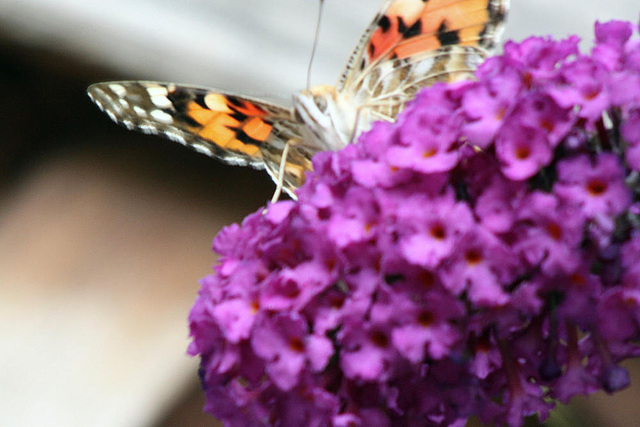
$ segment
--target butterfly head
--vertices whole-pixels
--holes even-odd
[[[303,123],[310,134],[306,135],[309,143],[319,150],[336,150],[342,148],[350,142],[353,129],[353,121],[346,113],[345,108],[341,108],[341,103],[335,87],[327,85],[313,87],[295,94],[293,100],[296,119]]]

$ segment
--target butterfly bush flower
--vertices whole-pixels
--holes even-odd
[[[230,425],[332,426],[461,425],[472,415],[484,422],[519,426],[532,413],[546,419],[555,399],[566,403],[572,396],[602,390],[613,392],[628,386],[629,376],[619,362],[640,354],[640,247],[640,42],[627,22],[596,23],[596,45],[590,54],[579,53],[577,37],[561,41],[539,38],[506,44],[503,55],[489,59],[477,72],[477,80],[425,88],[394,123],[378,123],[356,143],[338,152],[322,152],[314,157],[314,170],[298,193],[299,201],[280,201],[219,232],[213,247],[220,256],[213,275],[206,278],[190,316],[192,342],[188,352],[201,358],[200,376],[207,399],[205,410]]]

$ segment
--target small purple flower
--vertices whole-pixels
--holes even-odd
[[[617,358],[622,354],[626,354],[628,350],[620,344],[636,338],[640,332],[640,287],[637,283],[635,288],[625,288],[611,289],[605,292],[598,307],[598,330],[602,339],[616,344],[609,345],[609,349]],[[636,355],[640,354],[640,350],[635,350]]]
[[[531,37],[520,43],[509,41],[505,43],[503,61],[519,71],[522,75],[525,86],[533,83],[539,80],[546,80],[555,74],[557,70],[557,66],[560,62],[566,60],[569,56],[578,54],[578,37],[574,36],[570,38],[559,42],[553,41],[547,38],[537,37]],[[482,76],[482,70],[478,73]]]
[[[622,264],[624,275],[622,279],[622,283],[629,288],[636,288],[640,287],[640,263],[637,262],[640,258],[640,233],[636,232],[628,242],[621,249]]]
[[[558,165],[558,181],[553,189],[563,200],[578,205],[587,217],[594,218],[599,215],[614,216],[618,215],[628,208],[631,201],[631,192],[624,182],[624,170],[617,156],[607,153],[596,155],[593,161],[585,155],[578,156],[568,160],[561,161]]]
[[[276,277],[271,277],[265,280],[263,284],[264,288],[260,298],[260,306],[270,310],[299,310],[306,306],[314,297],[329,287],[335,279],[334,274],[328,270],[328,265],[322,260],[311,260],[302,262],[294,267],[282,269],[282,274]]]
[[[545,133],[539,128],[522,125],[517,122],[512,125],[504,126],[502,130],[498,135],[495,142],[497,158],[502,162],[502,171],[507,178],[517,181],[529,178],[536,174],[543,167],[549,164],[552,158],[552,148]]]
[[[473,353],[471,362],[469,367],[470,371],[478,378],[485,379],[493,372],[501,369],[503,363],[501,354],[495,342],[495,337],[491,337],[488,333],[476,338],[471,349]]]
[[[459,343],[461,338],[451,323],[464,313],[462,307],[447,294],[431,292],[418,301],[403,301],[402,305],[394,303],[395,312],[394,317],[397,323],[392,332],[392,342],[397,351],[404,357],[414,363],[419,363],[426,356],[438,360],[449,354],[452,348]],[[402,312],[397,314],[398,308],[402,308]]]
[[[275,384],[284,391],[290,390],[298,383],[300,374],[307,365],[312,372],[322,371],[333,352],[333,347],[330,341],[324,336],[306,335],[306,326],[302,317],[281,315],[271,319],[262,319],[256,325],[251,341],[254,352],[266,362],[265,368],[266,372]]]
[[[347,378],[368,381],[384,381],[393,376],[392,370],[400,356],[392,345],[391,331],[384,325],[378,325],[365,322],[353,321],[345,325],[340,335],[340,340],[343,345],[341,357],[341,368]]]
[[[596,22],[595,27],[595,31],[596,45],[593,49],[593,57],[612,71],[617,69],[622,65],[622,61],[625,46],[632,35],[633,31],[633,27],[631,23],[622,21],[611,21],[604,23]]]
[[[600,118],[603,112],[610,104],[609,93],[606,87],[608,71],[602,63],[594,61],[589,57],[582,56],[562,69],[558,77],[559,83],[549,89],[549,93],[562,108],[571,108],[575,106],[579,109],[577,116],[591,120],[596,120]]]
[[[399,136],[400,144],[389,148],[386,153],[387,161],[392,167],[409,169],[425,173],[450,171],[459,161],[459,154],[456,149],[459,137],[462,118],[460,114],[452,114],[454,107],[453,103],[444,101],[448,95],[444,85],[435,85],[431,91],[419,93],[418,98],[423,102],[433,103],[434,108],[427,110],[409,108],[399,121],[401,124]]]
[[[630,168],[640,172],[640,108],[634,108],[629,114],[629,118],[622,127],[622,134],[628,145],[625,158]]]
[[[553,149],[557,146],[559,142],[565,138],[575,122],[575,118],[571,106],[559,105],[555,99],[550,96],[533,93],[522,101],[512,112],[509,119],[515,122],[519,122],[524,126],[543,130],[546,135],[549,144]]]
[[[508,303],[508,296],[502,288],[513,279],[514,261],[514,256],[510,250],[492,234],[477,226],[477,230],[468,232],[459,240],[459,244],[449,261],[444,267],[442,274],[443,286],[456,296],[466,291],[470,300],[479,307],[492,306],[499,306]]]
[[[429,268],[437,267],[443,259],[451,255],[460,240],[461,236],[472,224],[472,215],[467,206],[463,204],[455,202],[452,194],[448,194],[443,197],[434,199],[419,196],[406,199],[404,203],[396,208],[396,217],[398,222],[399,246],[405,259],[410,263]]]
[[[517,241],[513,246],[530,265],[538,265],[547,274],[570,273],[574,271],[580,262],[579,248],[582,240],[585,221],[581,211],[571,205],[562,205],[556,197],[549,194],[538,192],[532,192],[522,203],[518,210]]]
[[[481,148],[486,148],[493,140],[496,134],[502,125],[504,117],[511,111],[519,94],[523,90],[521,76],[514,70],[508,69],[502,71],[499,78],[471,85],[462,93],[462,108],[468,119],[468,123],[463,123],[464,129],[464,135],[468,137],[470,143]]]
[[[526,193],[526,186],[520,181],[516,182],[505,179],[501,174],[494,174],[486,187],[482,188],[482,192],[477,197],[477,202],[475,208],[475,213],[486,228],[496,233],[503,233],[512,229],[517,215],[517,207]]]
[[[252,306],[251,302],[241,298],[224,300],[211,309],[211,313],[222,333],[231,343],[236,344],[249,337],[252,329],[256,313],[255,306]]]

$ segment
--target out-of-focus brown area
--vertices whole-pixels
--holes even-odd
[[[85,93],[87,84],[103,79],[103,72],[60,54],[17,46],[5,40],[0,41],[0,224],[0,315],[2,332],[0,425],[216,425],[212,418],[202,414],[203,399],[197,383],[197,360],[187,357],[187,313],[199,289],[198,279],[209,273],[214,257],[210,250],[212,238],[220,228],[259,208],[270,197],[273,187],[266,174],[248,169],[228,167],[164,139],[132,133],[115,125],[91,103]]]

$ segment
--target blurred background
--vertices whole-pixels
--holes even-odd
[[[186,316],[199,288],[198,280],[209,273],[214,257],[210,250],[212,237],[223,225],[238,221],[270,199],[274,187],[264,172],[226,166],[161,138],[135,134],[117,126],[91,104],[84,91],[91,82],[119,79],[145,79],[191,83],[288,101],[292,92],[304,87],[318,10],[318,0],[101,0],[0,0],[0,426],[214,426],[216,421],[202,414],[203,399],[197,385],[197,361],[184,355],[188,344]],[[584,49],[590,47],[593,21],[617,18],[637,22],[640,10],[637,0],[514,0],[505,38],[520,40],[530,35],[581,35]],[[314,84],[335,82],[354,44],[379,7],[381,0],[326,0],[318,51],[311,76]],[[628,363],[636,387],[610,397],[603,394],[577,399],[570,408],[561,410],[549,425],[640,426],[639,364]]]

